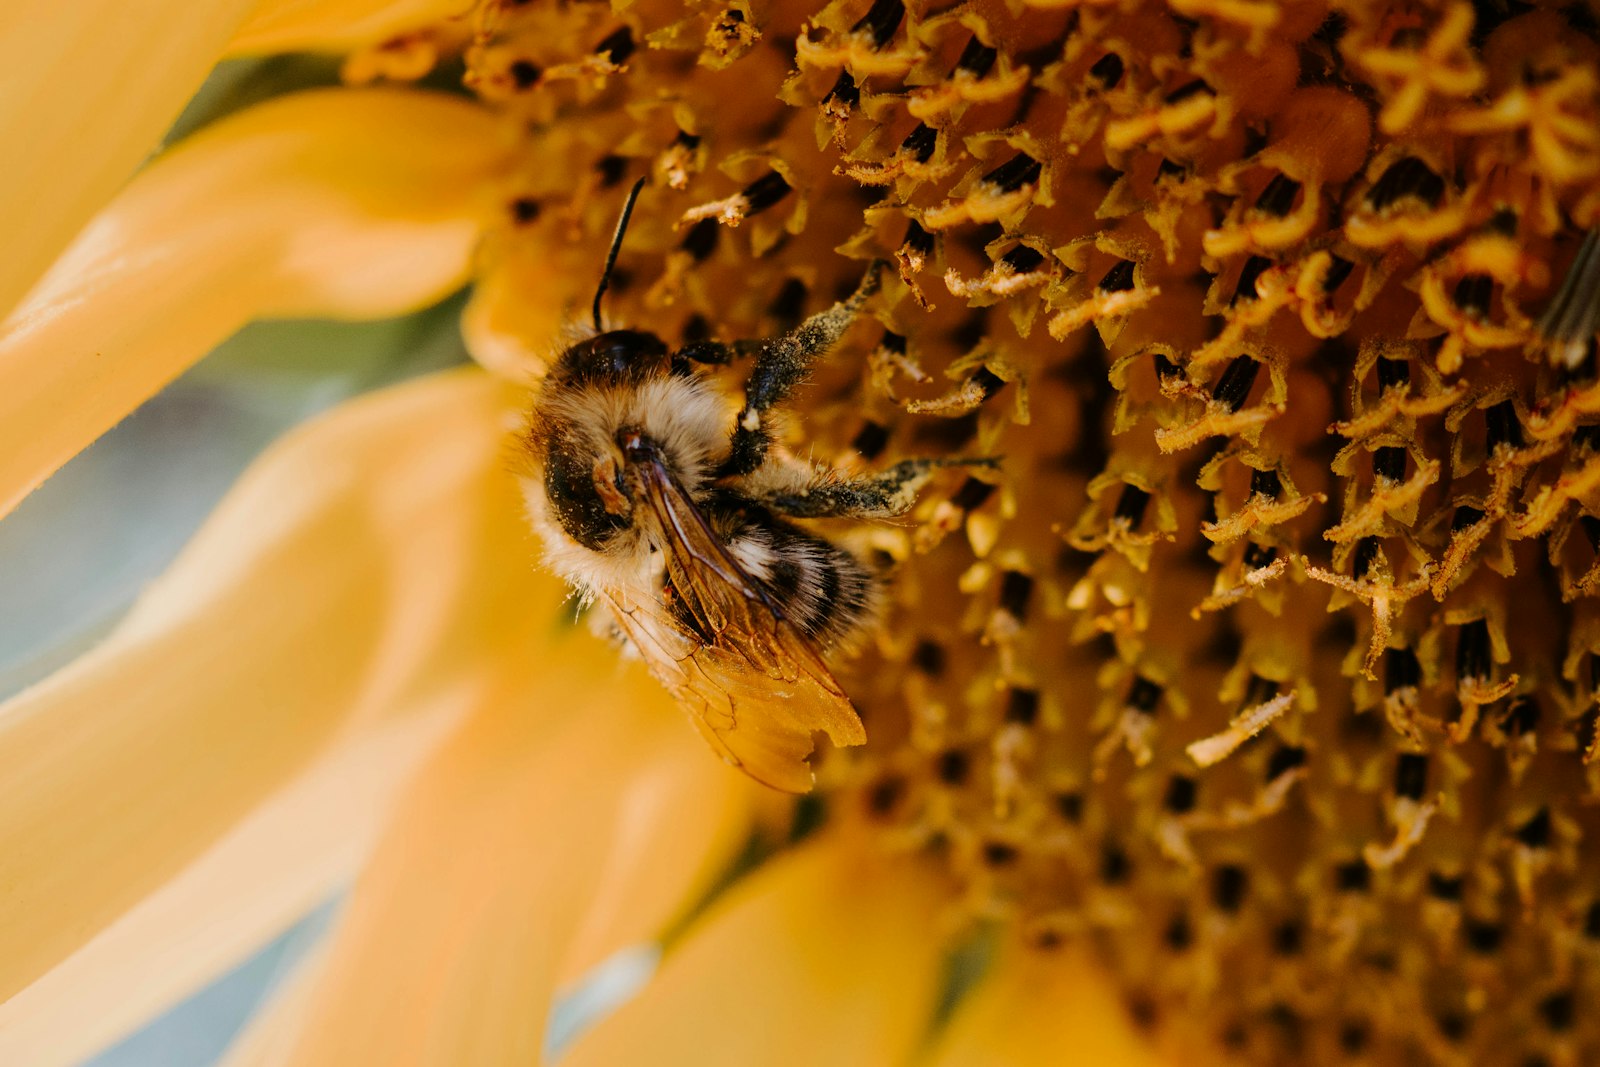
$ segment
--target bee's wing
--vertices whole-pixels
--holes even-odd
[[[684,609],[680,615],[658,600],[625,601],[614,593],[610,600],[618,620],[658,679],[689,709],[703,733],[724,758],[766,785],[796,793],[810,790],[813,777],[805,759],[813,749],[813,733],[823,731],[837,745],[863,744],[866,734],[850,700],[823,661],[816,644],[789,624],[781,607],[742,568],[710,528],[704,516],[660,463],[645,463],[649,502],[665,536],[668,578]]]

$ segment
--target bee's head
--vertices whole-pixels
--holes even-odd
[[[672,363],[665,343],[653,333],[633,330],[611,330],[579,342],[564,350],[554,369],[554,376],[565,384],[584,386],[637,385],[668,370]]]
[[[544,462],[544,488],[550,511],[565,533],[579,544],[595,552],[603,551],[614,536],[632,525],[632,490],[626,480],[624,467],[616,453],[609,449],[597,452],[589,439],[562,437],[551,441]]]
[[[544,468],[545,494],[557,522],[574,541],[595,552],[603,551],[616,534],[634,525],[634,505],[645,485],[640,469],[670,462],[663,447],[638,427],[619,428],[614,439],[615,448],[594,449],[592,438],[582,445],[572,439],[553,441],[547,453]]]

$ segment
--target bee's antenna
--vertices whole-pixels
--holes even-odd
[[[632,187],[622,210],[612,242],[610,246],[593,304],[593,320],[596,331],[602,330],[601,317],[601,303],[603,295],[608,287],[613,268],[636,201],[647,179],[641,177]]]

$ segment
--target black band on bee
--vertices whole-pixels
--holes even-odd
[[[631,330],[613,330],[577,343],[565,350],[557,363],[554,375],[564,383],[574,385],[621,385],[638,384],[660,373],[669,363],[668,349],[662,340],[653,333]]]
[[[785,619],[802,633],[828,647],[848,637],[870,613],[875,577],[865,564],[852,553],[822,537],[803,530],[745,502],[730,502],[725,512],[722,505],[708,502],[713,513],[721,512],[713,521],[723,529],[731,553],[781,608]]]

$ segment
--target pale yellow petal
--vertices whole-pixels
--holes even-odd
[[[1081,949],[1069,947],[1041,950],[1014,945],[1007,948],[990,973],[959,1006],[928,1067],[1037,1067],[1042,1064],[1083,1064],[1098,1067],[1163,1067],[1168,1064],[1194,1064],[1192,1058],[1162,1059],[1147,1036],[1135,1028],[1110,976]]]
[[[264,0],[227,47],[230,55],[298,51],[343,51],[373,42],[379,42],[438,23],[447,22],[470,28],[468,17],[475,6],[474,0]]]
[[[404,90],[326,90],[279,98],[216,123],[151,165],[89,225],[0,330],[0,515],[59,466],[245,322],[271,316],[380,317],[431,303],[464,281],[478,236],[484,181],[499,163],[500,128],[483,110],[459,98]]]
[[[473,702],[473,686],[465,681],[401,719],[372,727],[337,747],[248,816],[162,888],[138,904],[46,974],[0,1006],[0,1063],[45,1067],[76,1064],[205,985],[353,879],[400,787]]]
[[[657,685],[638,669],[618,670],[613,651],[585,633],[577,633],[548,653],[558,665],[544,668],[537,683],[508,690],[460,735],[422,776],[351,896],[304,1018],[279,1020],[279,1027],[299,1025],[293,1039],[276,1046],[269,1062],[305,1067],[353,1064],[522,1067],[539,1062],[547,1015],[563,956],[609,875],[630,869],[615,864],[619,838],[639,821],[658,827],[718,816],[704,804],[728,794],[723,786],[708,790],[694,779],[709,772],[717,783],[732,783]],[[530,727],[530,719],[555,715],[561,722],[549,730]]]
[[[536,385],[559,354],[559,345],[567,327],[574,321],[576,308],[564,307],[562,300],[550,298],[552,293],[571,288],[569,279],[582,276],[579,265],[556,261],[564,255],[558,249],[542,259],[529,255],[496,263],[479,278],[462,316],[462,335],[468,351],[479,364],[505,381],[527,386]],[[541,299],[528,300],[528,293],[541,293]],[[589,271],[597,282],[597,266]]]
[[[244,478],[133,617],[100,648],[0,708],[0,779],[7,787],[0,813],[0,1000],[43,973],[172,876],[345,728],[383,714],[403,693],[455,675],[470,652],[495,656],[528,615],[561,596],[556,583],[510,563],[521,534],[513,490],[502,470],[503,402],[499,388],[482,372],[463,370],[355,400],[294,434],[268,452]]]
[[[88,219],[115,193],[155,146],[204,79],[256,0],[209,0],[201,4],[164,0],[130,3],[125,0],[7,0],[0,8],[0,142],[8,162],[0,171],[0,217],[6,220],[6,254],[0,258],[0,318],[13,308]]]
[[[716,758],[701,742],[686,717],[680,716],[678,724],[692,740],[677,739],[673,745],[688,750],[685,758],[651,760],[632,771],[610,832],[612,843],[581,923],[575,928],[559,977],[563,984],[579,979],[620,949],[656,940],[689,903],[696,901],[748,840],[758,804],[771,792]]]
[[[613,1067],[624,1064],[649,1064],[653,1067],[812,1067],[883,1067],[903,1063],[921,1037],[930,1017],[940,974],[941,941],[935,916],[940,895],[929,871],[906,863],[890,863],[844,841],[823,839],[777,859],[734,887],[666,958],[659,973],[639,996],[576,1041],[560,1067]]]

